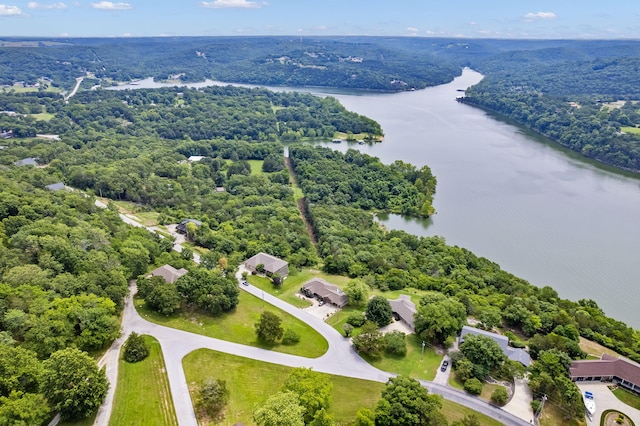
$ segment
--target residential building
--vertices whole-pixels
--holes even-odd
[[[313,278],[302,285],[301,292],[308,297],[314,297],[327,303],[329,303],[341,308],[349,303],[349,298],[341,289],[321,278]]]
[[[531,362],[531,358],[527,352],[520,348],[513,348],[508,345],[509,340],[506,336],[491,332],[468,326],[463,326],[460,337],[460,343],[464,343],[464,337],[469,334],[474,335],[480,335],[488,337],[497,342],[501,349],[508,359],[519,362],[526,367],[530,366]]]
[[[264,267],[265,273],[269,275],[278,274],[284,279],[288,274],[288,262],[271,255],[261,252],[245,261],[245,267],[251,272],[255,272],[258,265],[262,264]]]

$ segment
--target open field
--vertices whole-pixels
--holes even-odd
[[[588,340],[580,336],[579,345],[580,349],[581,349],[588,354],[593,356],[599,358],[605,353],[609,355],[616,356],[620,356],[616,352],[610,349],[603,346],[596,342]]]
[[[407,354],[403,357],[394,356],[386,353],[382,356],[378,358],[363,357],[372,365],[377,368],[382,370],[405,375],[418,379],[432,381],[435,377],[438,369],[442,360],[442,355],[437,354],[432,347],[426,346],[424,352],[424,358],[421,354],[422,350],[421,343],[417,341],[414,335],[410,335],[406,337],[407,347]]]
[[[262,168],[264,161],[262,160],[248,160],[248,162],[251,167],[251,175],[262,175],[264,172],[263,173]]]
[[[624,126],[625,127],[621,127],[621,131],[625,133],[634,134],[640,134],[640,128],[636,127]]]
[[[252,413],[255,406],[264,403],[269,396],[279,390],[290,373],[291,368],[243,358],[208,350],[202,349],[188,354],[183,360],[183,365],[192,396],[195,389],[207,379],[220,379],[225,380],[230,391],[230,401],[226,410],[226,418],[218,424],[231,425],[241,421],[246,425],[253,425]],[[336,425],[351,424],[355,419],[357,409],[365,407],[373,409],[385,384],[381,383],[336,376],[329,376],[333,384],[332,401],[330,412],[334,417]],[[463,406],[444,400],[442,411],[450,422],[475,412]],[[492,426],[501,425],[497,421],[476,413],[481,425]]]
[[[328,343],[322,336],[305,323],[282,311],[241,290],[239,297],[239,304],[233,312],[214,317],[198,312],[184,312],[168,317],[146,308],[142,299],[135,299],[136,308],[142,317],[154,323],[198,334],[242,344],[310,358],[318,357],[324,354],[328,348]],[[266,345],[258,340],[255,333],[255,325],[264,309],[270,311],[282,318],[282,328],[294,330],[301,338],[298,344],[289,346],[277,344],[273,346]]]
[[[147,425],[151,426],[162,425],[174,426],[178,424],[171,395],[163,357],[159,342],[151,336],[143,336],[150,350],[147,358],[137,363],[129,363],[122,359],[122,353],[119,363],[118,385],[115,395],[114,406],[109,425]]]

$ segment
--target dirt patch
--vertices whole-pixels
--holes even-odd
[[[593,341],[588,340],[580,336],[579,346],[582,350],[588,354],[599,358],[605,353],[609,355],[616,356],[620,356],[616,352],[597,343]]]

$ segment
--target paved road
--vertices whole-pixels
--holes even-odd
[[[66,101],[75,95],[79,88],[81,84],[85,77],[80,77],[76,78],[76,84],[72,90],[64,99]]]
[[[260,298],[310,325],[328,341],[329,349],[325,354],[317,358],[306,358],[238,344],[191,333],[154,324],[141,317],[135,309],[132,298],[136,291],[135,285],[131,287],[125,305],[122,322],[122,337],[116,340],[100,362],[105,366],[108,378],[111,385],[105,402],[98,412],[94,425],[107,426],[113,406],[113,398],[117,383],[118,356],[122,343],[132,331],[153,336],[159,341],[164,355],[170,388],[178,421],[181,426],[198,426],[182,365],[183,357],[197,349],[204,348],[271,363],[295,367],[311,368],[319,372],[381,382],[385,382],[394,375],[375,368],[362,359],[354,350],[349,341],[333,328],[320,319],[273,296],[253,286],[240,285],[241,289]],[[433,393],[442,395],[447,399],[466,406],[495,419],[509,426],[526,426],[528,422],[473,396],[437,383],[422,381],[422,385]],[[145,227],[138,222],[121,214],[125,222],[134,226]],[[244,270],[242,266],[236,275],[239,281]],[[173,247],[179,252],[183,248],[179,243]],[[106,207],[97,200],[96,205]]]

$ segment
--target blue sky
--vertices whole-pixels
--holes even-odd
[[[606,39],[625,38],[640,39],[640,0],[557,0],[553,1],[517,0],[457,0],[219,0],[198,1],[156,0],[94,1],[71,0],[55,1],[48,0],[34,1],[0,0],[0,36],[73,37],[266,35],[358,35],[491,38],[602,38]]]

